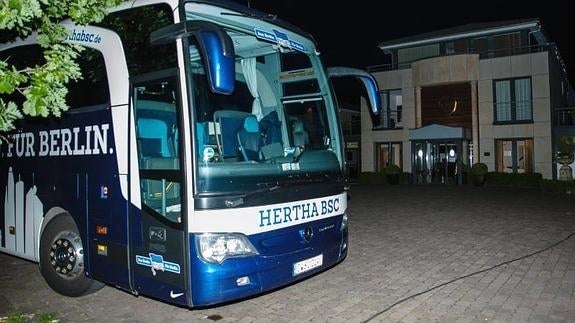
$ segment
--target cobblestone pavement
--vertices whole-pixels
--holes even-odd
[[[53,313],[62,322],[297,322],[503,322],[575,322],[575,236],[541,252],[575,232],[575,197],[518,189],[436,186],[352,186],[349,254],[344,262],[314,277],[279,290],[243,301],[212,308],[196,310],[176,307],[145,297],[136,297],[112,287],[106,287],[91,295],[80,298],[66,298],[53,293],[44,282],[35,264],[0,253],[0,318],[15,313]],[[498,265],[533,253],[537,254],[502,265]],[[486,271],[461,279],[456,279],[482,270]]]

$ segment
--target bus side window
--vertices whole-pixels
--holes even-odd
[[[153,213],[173,222],[181,223],[181,184],[182,176],[180,172],[179,149],[177,113],[177,99],[175,89],[176,83],[175,78],[168,77],[144,82],[134,87],[134,110],[138,156],[138,161],[140,173],[140,186],[142,203],[154,211]]]
[[[82,72],[83,77],[77,80],[71,80],[67,85],[68,93],[66,97],[66,102],[71,112],[80,108],[104,105],[109,105],[110,98],[106,67],[102,53],[94,49],[89,48],[85,48],[78,57],[77,62]],[[40,45],[32,44],[9,49],[0,53],[0,60],[6,60],[20,70],[28,66],[41,66],[46,63]],[[1,96],[6,101],[13,101],[18,104],[22,104],[24,100],[23,94],[16,90],[13,94]]]
[[[80,54],[77,61],[82,72],[83,77],[75,81],[70,81],[67,87],[69,91],[66,100],[69,105],[71,110],[84,107],[103,105],[109,105],[110,101],[110,97],[107,74],[104,58],[101,52],[90,48],[85,48]]]

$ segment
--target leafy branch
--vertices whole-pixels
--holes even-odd
[[[101,21],[105,17],[107,9],[118,4],[123,0],[0,0],[0,30],[4,31],[0,37],[0,42],[6,42],[11,40],[8,36],[25,38],[31,35],[34,30],[38,32],[37,42],[42,48],[45,61],[41,66],[14,66],[10,57],[0,61],[0,120],[0,132],[15,130],[15,121],[22,118],[26,115],[33,116],[47,117],[51,116],[60,117],[62,113],[68,109],[66,98],[68,92],[66,85],[71,80],[77,80],[82,77],[80,68],[76,61],[83,48],[79,45],[64,42],[70,32],[58,23],[68,17],[79,26]]]

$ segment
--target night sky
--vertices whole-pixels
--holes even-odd
[[[381,42],[470,23],[529,18],[539,18],[548,37],[557,44],[568,69],[571,83],[575,85],[575,45],[575,18],[574,11],[567,8],[565,2],[545,2],[492,0],[472,1],[430,1],[420,2],[400,0],[390,1],[364,0],[342,1],[292,0],[249,0],[251,7],[269,13],[275,14],[280,18],[293,24],[312,34],[318,43],[324,63],[328,66],[350,66],[360,68],[387,63],[385,56],[376,46]],[[237,2],[248,3],[240,0]]]

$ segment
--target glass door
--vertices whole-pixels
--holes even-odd
[[[175,68],[132,78],[132,91],[133,121],[136,134],[136,147],[137,155],[130,158],[137,158],[138,174],[132,174],[132,190],[140,191],[139,200],[135,198],[131,203],[136,206],[140,206],[140,211],[133,208],[130,217],[131,227],[130,240],[132,259],[133,288],[142,294],[151,295],[162,300],[183,305],[187,304],[187,233],[185,223],[184,192],[181,156],[180,152],[178,111],[180,110],[177,76]]]
[[[460,159],[460,143],[451,141],[451,142],[424,141],[426,142],[418,142],[414,143],[414,182],[421,184],[431,183],[438,184],[461,184],[459,176],[461,172]]]
[[[428,176],[430,168],[428,164],[430,152],[429,153],[430,148],[429,144],[425,142],[415,142],[413,152],[414,152],[413,163],[413,182],[417,184],[424,184],[429,182]]]
[[[458,157],[459,152],[458,151],[458,145],[454,143],[447,143],[441,145],[443,149],[444,158],[441,160],[445,160],[444,164],[445,166],[445,183],[457,184],[458,176],[459,172]]]

